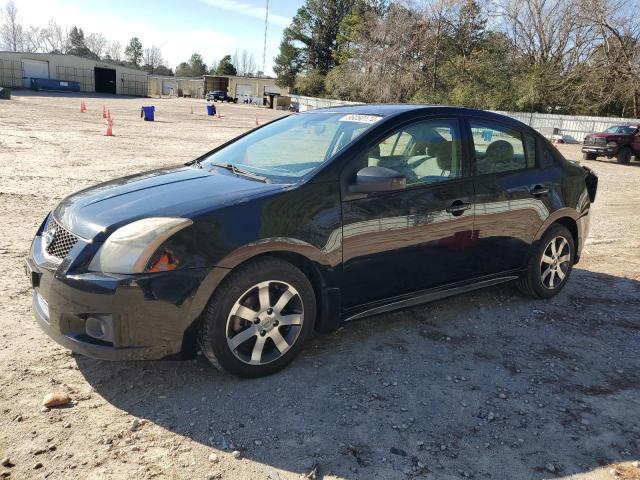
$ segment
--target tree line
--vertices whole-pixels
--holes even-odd
[[[486,109],[591,115],[640,116],[640,3],[636,0],[435,0],[417,1],[361,0],[306,0],[285,30],[274,68],[280,85],[300,94],[367,102],[412,102],[460,105]]]
[[[69,54],[91,59],[108,61],[141,69],[151,74],[174,76],[174,71],[167,64],[160,47],[154,45],[144,48],[139,37],[133,37],[125,47],[118,41],[110,41],[101,33],[92,33],[85,35],[83,29],[77,26],[66,29],[51,19],[46,26],[29,25],[25,26],[21,23],[18,10],[13,0],[9,0],[3,7],[0,17],[0,49],[16,52]],[[175,76],[201,76],[205,74],[220,75],[263,76],[263,72],[257,70],[254,56],[246,50],[232,55],[226,55],[218,61],[214,61],[208,67],[199,53],[193,53],[188,60],[180,63],[175,70]]]

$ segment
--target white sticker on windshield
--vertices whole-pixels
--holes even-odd
[[[349,114],[339,119],[340,122],[355,122],[360,123],[373,124],[377,122],[383,118],[381,116],[371,115],[353,114]]]

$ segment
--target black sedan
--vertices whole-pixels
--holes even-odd
[[[45,219],[34,238],[26,266],[33,288],[33,307],[38,324],[56,341],[78,353],[105,359],[156,359],[194,353],[198,345],[211,362],[239,376],[256,377],[282,369],[299,353],[312,331],[330,331],[351,320],[409,306],[512,280],[525,293],[544,300],[558,293],[568,281],[573,265],[577,263],[588,232],[590,206],[596,197],[597,179],[593,172],[565,159],[545,138],[524,124],[502,115],[462,108],[401,105],[373,105],[323,109],[278,119],[232,140],[184,166],[153,171],[104,183],[68,196]]]

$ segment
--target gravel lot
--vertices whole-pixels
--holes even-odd
[[[14,93],[13,100],[0,103],[0,208],[5,232],[0,257],[7,267],[0,281],[0,459],[0,477],[32,479],[44,478],[297,479],[302,475],[327,479],[510,479],[566,478],[577,479],[640,479],[640,271],[640,163],[586,162],[601,178],[585,253],[566,289],[550,302],[525,299],[508,285],[360,321],[331,334],[314,337],[302,355],[284,372],[268,378],[244,381],[217,372],[202,358],[180,362],[107,363],[73,355],[48,339],[35,324],[30,309],[30,292],[21,263],[38,224],[63,196],[94,183],[143,170],[182,163],[237,135],[278,113],[240,105],[219,105],[223,118],[206,117],[204,100],[85,97],[89,111],[79,113],[79,96]],[[65,408],[41,411],[43,397],[52,392],[67,392],[75,403]],[[104,137],[103,104],[113,113],[115,137]],[[141,104],[156,105],[156,123],[143,122],[138,115]],[[577,146],[562,147],[568,158],[579,159]]]

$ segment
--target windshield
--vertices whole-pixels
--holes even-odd
[[[614,126],[607,128],[604,133],[625,134],[632,134],[636,131],[636,127],[628,126]]]
[[[307,113],[292,115],[267,125],[245,136],[202,160],[201,164],[202,168],[212,168],[216,165],[232,165],[238,169],[264,176],[277,183],[292,183],[308,176],[345,146],[382,118],[378,116],[337,113]]]

